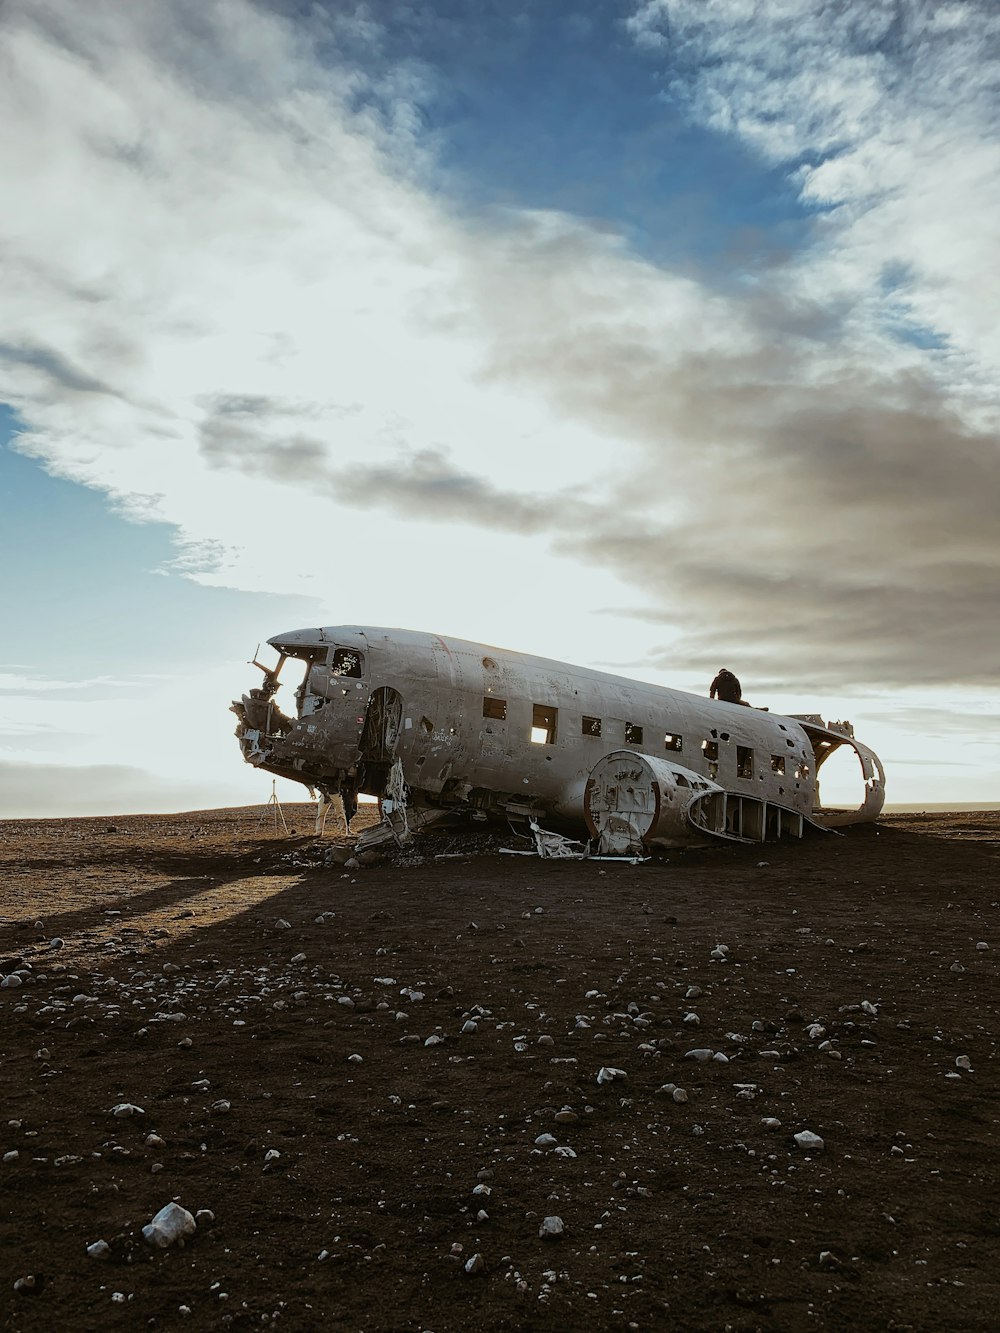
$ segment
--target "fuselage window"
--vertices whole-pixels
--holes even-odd
[[[683,750],[683,739],[681,735],[674,733],[666,733],[664,740],[665,750],[679,752]]]
[[[530,739],[533,744],[554,744],[556,737],[557,709],[549,706],[536,704],[533,707],[532,725]]]
[[[780,774],[785,774],[785,756],[779,755],[771,755],[771,767],[773,772]]]
[[[585,736],[600,737],[602,733],[602,722],[601,718],[582,716],[582,734]]]
[[[505,720],[507,716],[507,700],[496,698],[492,696],[484,696],[483,701],[483,717],[501,720]]]
[[[357,650],[346,648],[337,648],[330,666],[330,674],[334,676],[358,678],[362,677],[362,656]]]
[[[718,742],[713,740],[705,740],[702,744],[702,748],[705,758],[711,762],[718,760],[719,752]]]
[[[624,739],[626,744],[639,745],[643,744],[643,727],[634,723],[626,721],[624,729]]]
[[[754,753],[752,748],[737,745],[737,776],[742,779],[752,779],[754,774]]]

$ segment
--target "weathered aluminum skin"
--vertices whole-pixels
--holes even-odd
[[[281,656],[307,661],[294,719],[277,713],[270,702],[277,682],[265,668],[264,686],[233,706],[241,722],[237,731],[246,760],[268,771],[303,783],[324,793],[385,795],[388,765],[399,759],[413,803],[512,814],[531,812],[583,825],[583,792],[595,764],[609,752],[623,749],[676,762],[729,792],[762,799],[817,819],[817,764],[842,744],[854,748],[866,770],[866,801],[858,812],[839,812],[839,821],[876,818],[885,794],[879,761],[845,729],[830,730],[819,717],[800,720],[505,649],[409,630],[340,626],[281,633],[268,641]],[[531,738],[537,707],[554,726],[554,738],[537,744]],[[584,719],[600,719],[600,735],[586,732]],[[665,737],[681,737],[682,749],[669,748]],[[357,676],[337,674],[346,659]],[[487,709],[507,716],[483,716]]]

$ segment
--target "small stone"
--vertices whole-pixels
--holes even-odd
[[[984,941],[980,941],[976,943],[976,949],[979,951],[987,951],[990,947],[988,943]]]
[[[478,1024],[473,1020],[469,1019],[462,1025],[461,1032],[464,1034],[470,1034],[478,1031]]]
[[[149,1224],[142,1229],[143,1237],[149,1244],[159,1248],[166,1248],[175,1242],[181,1241],[196,1232],[196,1223],[192,1214],[175,1202],[170,1202],[155,1215]]]
[[[699,1062],[706,1062],[712,1059],[715,1053],[712,1049],[706,1048],[696,1048],[685,1052],[685,1058],[693,1059]]]
[[[795,1134],[793,1137],[796,1144],[805,1151],[821,1152],[825,1146],[824,1141],[821,1137],[810,1131],[806,1130]]]
[[[781,1128],[782,1123],[777,1117],[762,1117],[761,1123],[767,1130],[774,1131]]]
[[[199,1209],[195,1215],[195,1221],[198,1226],[209,1225],[215,1222],[215,1213],[208,1209]]]
[[[597,1076],[597,1084],[603,1085],[614,1081],[618,1079],[627,1079],[627,1073],[623,1070],[618,1068],[602,1066],[599,1070]]]
[[[432,1034],[424,1040],[423,1046],[430,1047],[435,1046],[444,1042],[444,1037],[439,1034]]]
[[[464,1271],[471,1276],[482,1272],[485,1267],[485,1261],[481,1253],[476,1252],[466,1262],[464,1266]]]
[[[143,1109],[134,1104],[125,1102],[117,1104],[108,1112],[116,1118],[127,1118],[137,1115],[144,1115],[145,1113]]]
[[[299,964],[306,961],[307,955],[301,952],[292,957],[291,962],[293,964]]]
[[[534,1139],[535,1146],[544,1148],[557,1146],[558,1140],[552,1134],[544,1133]]]
[[[579,1116],[571,1108],[565,1107],[553,1115],[555,1122],[561,1124],[570,1124],[578,1122]]]
[[[972,1067],[970,1058],[966,1055],[961,1055],[956,1058],[955,1063],[958,1068],[971,1071]]]
[[[547,1216],[543,1220],[539,1228],[539,1236],[546,1239],[554,1239],[563,1235],[565,1229],[564,1224],[561,1218],[557,1216]]]
[[[686,1103],[689,1099],[687,1091],[680,1087],[675,1087],[672,1093],[672,1098],[675,1103]]]
[[[274,928],[280,930],[291,929],[291,923],[283,918],[278,918],[274,924]]]
[[[13,1288],[16,1293],[34,1292],[37,1285],[37,1281],[35,1275],[28,1275],[18,1279],[13,1283]]]
[[[104,1240],[100,1240],[86,1247],[86,1252],[89,1257],[96,1260],[107,1260],[111,1253],[111,1248]]]
[[[347,1058],[349,1063],[359,1063],[363,1062],[363,1057],[359,1054],[353,1053]]]

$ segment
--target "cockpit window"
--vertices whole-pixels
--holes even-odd
[[[330,666],[330,674],[334,676],[357,678],[362,677],[362,654],[356,650],[348,648],[337,648]]]

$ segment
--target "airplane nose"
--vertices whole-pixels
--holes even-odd
[[[326,643],[321,628],[312,628],[292,631],[280,634],[268,639],[267,643],[279,652],[293,656],[304,647],[314,647]]]

